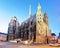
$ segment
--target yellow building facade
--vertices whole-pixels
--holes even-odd
[[[39,4],[37,9],[36,18],[36,42],[39,43],[46,43],[47,41],[47,39],[51,34],[49,30],[48,19],[46,12],[44,15],[43,15],[40,4]]]

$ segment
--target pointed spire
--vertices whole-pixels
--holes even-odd
[[[41,10],[41,7],[39,2],[38,6],[38,10]]]
[[[29,9],[29,17],[33,16],[32,15],[32,9],[30,4]]]
[[[36,15],[37,13],[37,15],[42,16],[43,15],[40,4],[38,4],[37,11]]]
[[[14,16],[13,18],[12,16],[12,20],[17,20],[16,16]]]
[[[45,19],[46,18],[48,18],[48,16],[46,12],[44,14]]]

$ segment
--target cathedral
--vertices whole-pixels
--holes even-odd
[[[32,13],[31,5],[29,8],[29,18],[23,22],[22,22],[20,26],[19,24],[16,17],[14,17],[12,18],[10,24],[9,22],[8,33],[7,39],[10,40],[17,39],[18,38],[22,38],[22,40],[27,40],[38,43],[47,43],[47,41],[49,37],[50,35],[51,37],[51,33],[49,27],[48,21],[48,17],[47,13],[43,13],[41,8],[40,4],[38,4],[37,11],[33,16]]]

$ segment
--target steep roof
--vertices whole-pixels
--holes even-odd
[[[36,14],[32,16],[23,22],[22,23],[21,25],[24,25],[25,23],[32,22],[36,22]]]

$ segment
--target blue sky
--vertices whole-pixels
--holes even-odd
[[[27,19],[29,16],[29,6],[31,3],[32,9],[32,15],[34,15],[36,13],[37,9],[38,3],[40,3],[42,10],[43,14],[45,11],[48,15],[49,21],[49,28],[50,28],[52,32],[56,33],[57,36],[60,31],[60,0],[0,0],[0,32],[8,33],[7,32],[7,30],[10,19],[14,16],[16,16],[19,22],[20,23]]]

